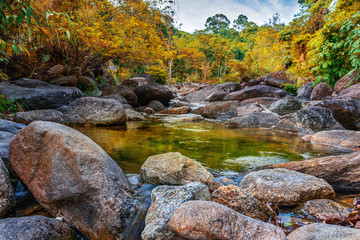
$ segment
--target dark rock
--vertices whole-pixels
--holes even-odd
[[[97,86],[95,80],[90,77],[84,76],[80,76],[78,79],[78,87],[84,89],[89,90],[93,90],[97,89]]]
[[[28,109],[52,109],[60,107],[68,104],[78,98],[82,97],[82,93],[79,89],[72,87],[64,87],[52,85],[38,80],[34,81],[27,80],[25,81],[16,81],[16,83],[22,85],[20,86],[13,85],[6,82],[0,83],[0,94],[6,95],[10,99],[18,101],[25,104]]]
[[[103,98],[110,99],[114,99],[118,101],[122,104],[124,105],[129,103],[128,102],[123,96],[122,96],[118,94],[113,94],[111,95],[103,96]]]
[[[55,110],[36,110],[32,111],[24,112],[19,112],[14,115],[14,121],[19,123],[28,124],[35,121],[48,121],[62,123],[63,121],[63,116],[62,112]]]
[[[334,130],[332,131],[324,131],[316,133],[311,139],[311,143],[313,144],[317,144],[334,147],[335,148],[352,150],[360,148],[360,132],[348,130]]]
[[[254,198],[238,187],[233,185],[223,186],[214,191],[211,195],[211,200],[218,203],[226,206],[240,213],[253,218],[258,219],[265,222],[269,220],[273,215],[273,214],[270,210],[265,204]]]
[[[11,83],[17,86],[28,88],[35,88],[48,87],[52,85],[48,83],[40,80],[35,79],[21,78],[21,79],[13,81]]]
[[[312,101],[317,100],[323,100],[327,98],[332,96],[333,90],[327,83],[322,82],[322,83],[319,84],[315,86],[311,94],[310,100]]]
[[[355,84],[359,83],[359,81],[358,77],[359,71],[357,71],[355,70],[344,76],[339,80],[336,83],[334,87],[335,92],[338,93],[339,93],[349,87]]]
[[[289,80],[278,79],[267,77],[265,77],[264,82],[267,86],[270,86],[278,88],[282,88],[283,85],[288,83],[289,84],[293,83]]]
[[[26,125],[10,121],[2,119],[0,119],[0,131],[3,131],[8,132],[14,134],[18,133],[19,131],[23,129]]]
[[[60,213],[81,231],[91,239],[115,239],[120,238],[125,226],[125,221],[132,211],[134,205],[131,186],[118,164],[112,160],[108,154],[89,138],[75,130],[57,123],[36,121],[30,124],[19,133],[11,143],[10,148],[10,154],[11,164],[23,182],[28,188],[39,203],[54,217]]]
[[[311,82],[309,83],[308,83],[304,85],[297,90],[297,97],[303,101],[309,101],[311,97],[312,92],[314,88],[313,85],[315,83]]]
[[[135,75],[135,77],[144,78],[146,80],[146,84],[154,84],[156,83],[154,78],[153,78],[151,74],[145,73],[139,73]]]
[[[102,97],[106,97],[107,96],[116,94],[120,95],[125,98],[128,102],[128,103],[134,107],[136,107],[138,102],[138,98],[135,93],[131,88],[123,86],[109,86],[104,89],[103,90]]]
[[[271,127],[275,125],[279,122],[280,119],[278,115],[273,113],[265,112],[255,112],[257,113],[245,114],[241,115],[237,117],[231,119],[225,123],[226,126],[230,128],[244,128],[263,127]]]
[[[352,86],[346,89],[345,89],[339,93],[336,97],[336,98],[340,99],[347,98],[351,98],[360,99],[360,84],[356,84]]]
[[[280,115],[285,115],[296,112],[302,108],[302,102],[298,98],[292,97],[287,97],[277,101],[270,105],[269,110]]]
[[[197,239],[201,240],[210,239],[226,240],[243,239],[252,239],[285,240],[286,236],[282,230],[274,225],[250,218],[218,203],[202,201],[189,201],[181,205],[170,219],[169,227],[175,234],[185,239]]]
[[[1,158],[0,159],[0,218],[3,218],[7,216],[14,210],[15,204],[15,198],[14,191],[10,178],[8,171]],[[1,235],[0,233],[0,237],[1,239]]]
[[[289,94],[285,91],[277,88],[264,85],[258,85],[256,86],[251,87],[235,92],[231,93],[224,98],[224,101],[233,101],[231,100],[243,101],[247,99],[253,98],[266,97],[271,97],[280,98],[284,97]]]
[[[216,92],[212,94],[206,99],[206,100],[210,102],[212,102],[223,101],[224,99],[228,94],[229,93],[221,92]]]
[[[145,222],[145,228],[142,234],[142,240],[153,239],[175,239],[175,234],[170,231],[169,226],[169,222],[171,217],[179,206],[183,203],[192,200],[201,200],[210,201],[210,194],[209,190],[207,186],[203,184],[198,182],[194,182],[183,186],[160,186],[154,189],[151,194],[152,203],[148,211]]]
[[[51,80],[51,84],[57,85],[60,86],[65,86],[76,87],[77,85],[77,81],[78,83],[76,76],[72,75],[71,76],[67,76],[56,79],[52,81]]]
[[[152,100],[152,102],[151,100],[147,106],[153,109],[154,109],[155,113],[156,112],[162,111],[166,109],[164,105],[159,101],[155,100]]]
[[[123,106],[119,101],[112,99],[99,98],[91,97],[85,97],[77,100],[73,102],[69,105],[59,109],[63,114],[63,118],[65,123],[70,124],[82,124],[105,125],[121,125],[126,123],[126,115],[125,110]]]
[[[170,101],[173,97],[173,93],[166,87],[161,85],[155,84],[148,84],[135,88],[134,91],[135,93],[138,98],[138,101],[140,105],[145,106],[153,100],[157,100],[161,102],[163,105],[168,106]]]
[[[139,76],[126,80],[125,79],[122,83],[122,86],[126,86],[134,89],[135,88],[143,85],[150,84],[155,84],[155,81],[150,74],[144,74],[144,76],[146,75],[147,77],[139,77]]]
[[[143,113],[151,115],[149,114],[155,114],[155,113],[154,109],[153,109],[149,107],[145,107],[142,111]]]
[[[269,170],[263,170],[249,173],[244,178],[239,185],[242,189],[253,197],[261,201],[275,203],[283,206],[294,205],[314,199],[329,198],[333,198],[336,196],[333,189],[325,180],[298,172],[285,169],[271,169]]]
[[[258,85],[264,81],[261,79],[253,79],[249,81],[241,84],[242,86],[242,88],[246,88]]]
[[[159,112],[161,114],[187,114],[191,112],[191,108],[189,107],[183,106],[185,107],[179,107],[167,109]]]
[[[201,107],[194,111],[194,113],[200,115],[204,117],[213,119],[220,118],[226,118],[233,117],[237,114],[235,114],[236,110],[239,105],[238,101],[222,101],[220,102],[213,102],[203,107]]]
[[[59,75],[64,73],[65,69],[65,67],[63,65],[59,64],[57,65],[56,65],[50,68],[47,72],[47,74],[52,75]]]
[[[75,234],[71,228],[67,224],[62,221],[55,219],[42,216],[30,216],[32,217],[10,218],[0,220],[0,239],[3,240],[42,240],[48,239],[75,240],[77,239]]]

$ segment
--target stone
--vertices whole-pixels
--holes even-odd
[[[330,184],[334,186],[360,187],[360,152],[356,152],[354,153],[341,155],[310,159],[309,160],[277,164],[269,166],[269,168],[284,168],[297,171],[317,177],[326,180]]]
[[[322,240],[326,239],[347,240],[356,240],[360,239],[360,229],[352,229],[348,227],[345,227],[334,225],[322,223],[312,223],[314,224],[307,225],[297,229],[288,235],[287,240]]]
[[[24,104],[29,110],[46,109],[54,109],[62,106],[67,105],[78,98],[82,97],[82,92],[78,89],[74,87],[65,87],[52,85],[38,80],[34,83],[34,81],[27,80],[21,82],[15,81],[22,86],[15,85],[5,82],[0,82],[0,94],[6,95],[10,99]]]
[[[336,202],[329,199],[314,199],[316,200],[312,200],[308,201],[301,205],[297,208],[299,211],[305,212],[305,213],[314,217],[321,216],[321,217],[325,217],[329,219],[333,219],[335,218],[339,219],[343,219],[347,218],[350,213],[350,212],[347,208],[340,204]]]
[[[242,88],[246,88],[258,85],[264,81],[261,79],[253,79],[247,82],[245,82],[241,84],[242,86]]]
[[[175,234],[185,239],[193,239],[204,240],[211,239],[226,240],[243,239],[276,240],[285,240],[286,236],[282,230],[274,225],[250,218],[220,204],[214,202],[200,201],[189,201],[182,204],[174,213],[170,220],[169,227]]]
[[[311,82],[306,84],[305,84],[297,90],[297,97],[303,101],[310,101],[311,95],[314,88],[313,85],[315,83]]]
[[[154,84],[156,83],[155,80],[151,74],[147,73],[139,73],[135,75],[135,78],[144,78],[146,82],[145,84]]]
[[[255,112],[257,113],[244,114],[240,115],[237,117],[231,119],[225,123],[226,126],[230,128],[245,128],[264,127],[271,127],[275,125],[279,122],[280,119],[278,115],[273,113],[265,112]]]
[[[138,102],[138,98],[135,93],[134,90],[128,87],[124,86],[108,86],[101,91],[103,91],[101,96],[104,97],[116,94],[121,96],[124,97],[131,106],[136,107]]]
[[[359,79],[357,79],[359,72],[359,71],[354,70],[356,71],[352,71],[337,81],[334,87],[335,92],[338,93],[339,93],[349,87],[355,84],[359,83]]]
[[[278,79],[267,77],[265,77],[264,82],[267,86],[270,86],[278,88],[283,88],[281,87],[285,84],[289,84],[293,83],[289,80]]]
[[[301,100],[295,97],[290,96],[279,100],[270,105],[269,110],[280,115],[285,115],[290,114],[296,112],[302,108],[302,104]]]
[[[156,84],[148,84],[137,87],[133,90],[138,98],[138,101],[141,106],[147,106],[152,100],[156,100],[160,101],[163,105],[168,106],[170,101],[173,97],[173,93],[166,87],[162,85]]]
[[[191,116],[179,119],[179,121],[184,122],[199,122],[204,120],[204,118],[200,116],[194,115],[196,116]]]
[[[57,75],[61,74],[65,71],[65,67],[63,65],[59,64],[57,65],[56,65],[50,68],[47,72],[47,74],[52,75]]]
[[[93,97],[83,97],[73,102],[69,105],[59,109],[63,114],[63,118],[65,123],[70,124],[80,124],[103,125],[122,125],[126,123],[126,113],[124,108],[122,104],[116,100],[112,99],[99,98]]]
[[[129,103],[128,102],[123,96],[122,96],[118,94],[110,94],[112,95],[103,96],[102,98],[110,99],[114,99],[118,101],[122,104],[124,105]]]
[[[133,110],[127,109],[126,108],[125,113],[126,111],[127,121],[146,121],[146,118],[141,114]]]
[[[219,185],[214,179],[213,175],[208,171],[199,163],[191,159],[176,152],[167,153],[153,156],[148,158],[142,166],[140,170],[140,175],[143,182],[152,184],[161,185],[182,185],[186,184],[190,182],[201,182],[208,186],[211,191],[212,191],[219,187]]]
[[[154,109],[155,112],[157,112],[165,110],[166,108],[161,102],[156,100],[152,100],[147,106],[153,109]]]
[[[72,75],[69,76],[61,77],[51,81],[51,85],[52,84],[60,86],[63,86],[76,87],[78,82],[76,76]]]
[[[152,114],[156,114],[155,113],[154,109],[153,109],[149,107],[145,107],[142,111],[142,113],[148,114],[148,115]]]
[[[88,137],[73,129],[57,123],[37,121],[30,124],[19,133],[10,144],[10,158],[12,166],[22,181],[28,188],[36,199],[47,211],[54,218],[59,212],[82,232],[91,239],[119,239],[125,228],[126,218],[133,212],[134,202],[130,183],[117,163],[113,161],[109,155]]]
[[[244,104],[242,103],[236,110],[236,115],[239,116],[245,114],[251,114],[261,112],[266,110],[262,105],[258,103],[254,103]]]
[[[238,106],[239,106],[239,102],[237,101],[222,101],[218,102],[213,102],[203,107],[201,107],[194,111],[194,113],[202,116],[203,117],[214,119],[219,118],[226,118],[233,117],[235,116],[235,112]]]
[[[192,104],[187,102],[180,101],[175,103],[171,106],[174,107],[181,107],[185,106],[192,107],[193,105]]]
[[[36,110],[24,112],[19,112],[15,113],[14,117],[14,121],[19,123],[28,124],[35,121],[49,121],[54,122],[63,123],[63,116],[62,112],[55,110],[47,109],[49,110]]]
[[[287,92],[281,89],[269,86],[263,85],[257,85],[255,86],[246,88],[242,90],[231,93],[224,98],[224,101],[235,101],[233,100],[239,101],[243,101],[247,99],[253,98],[266,97],[270,97],[281,98],[287,96],[288,94]]]
[[[245,215],[249,217],[263,221],[268,221],[273,215],[269,208],[265,204],[254,198],[237,186],[231,185],[223,186],[214,191],[211,195],[211,201],[219,203],[232,209],[235,211]]]
[[[212,102],[223,101],[224,99],[228,94],[229,93],[221,92],[216,92],[212,94],[206,99],[206,100],[210,102]]]
[[[89,91],[91,91],[97,89],[97,85],[95,81],[95,80],[90,77],[84,76],[80,76],[78,79],[78,83],[77,83],[79,88],[82,89]]]
[[[145,228],[142,234],[142,240],[155,239],[161,240],[164,239],[175,239],[175,234],[170,231],[169,226],[169,222],[171,217],[180,205],[185,202],[192,200],[199,200],[210,201],[210,194],[209,190],[207,186],[203,184],[198,182],[194,182],[183,186],[159,186],[152,191],[151,196],[152,203],[148,211],[145,221]]]
[[[15,206],[15,196],[14,189],[12,185],[8,171],[6,167],[1,158],[0,159],[0,218],[2,218],[6,217],[14,210]]]
[[[352,150],[360,148],[360,132],[356,131],[348,130],[333,130],[331,131],[322,131],[317,133],[312,137],[311,142],[312,144],[316,144],[328,146],[336,148],[343,149]]]
[[[161,114],[187,114],[191,112],[191,108],[186,106],[182,106],[184,107],[177,107],[164,110],[159,112]]]
[[[261,97],[257,98],[253,98],[247,99],[241,102],[242,104],[246,104],[255,103],[263,105],[264,107],[268,107],[273,103],[279,100],[281,98],[265,97]]]
[[[211,94],[223,92],[224,93],[229,93],[237,91],[241,89],[242,88],[240,84],[232,82],[228,82],[230,83],[225,83],[214,86],[210,86],[200,90],[194,92],[187,95],[184,99],[184,101],[193,103],[196,102],[204,102]]]
[[[239,186],[246,192],[260,201],[273,203],[285,206],[296,205],[313,199],[332,198],[336,196],[333,188],[324,180],[313,176],[290,170],[277,168],[279,169],[268,169],[249,173],[244,177]]]
[[[18,133],[19,131],[23,129],[26,125],[14,122],[8,120],[0,119],[0,131],[3,131],[8,132],[14,134]]]
[[[15,218],[8,218],[0,220],[0,239],[3,240],[43,240],[48,239],[75,240],[77,239],[76,235],[73,231],[67,224],[60,220],[38,215],[40,216],[35,216]]]
[[[345,129],[356,130],[360,130],[360,103],[359,99],[350,98],[348,99],[335,99],[325,100],[315,105],[318,106],[323,107],[328,109],[331,110],[333,115],[337,122],[339,122]]]
[[[312,101],[317,100],[323,100],[327,98],[332,96],[333,90],[327,83],[322,82],[322,83],[319,84],[315,86],[311,94],[310,100]]]
[[[20,78],[22,79],[16,80],[12,82],[11,83],[17,86],[28,88],[34,88],[49,87],[50,84],[44,81],[43,81],[36,79]]]
[[[339,93],[336,97],[337,99],[350,98],[360,99],[360,83],[358,84],[356,84],[346,89],[345,89]]]

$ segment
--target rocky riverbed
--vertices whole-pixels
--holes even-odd
[[[169,87],[156,84],[148,75],[142,78],[132,79],[120,86],[108,84],[95,91],[97,96],[85,97],[78,88],[58,86],[32,79],[23,79],[10,83],[0,83],[0,93],[24,103],[30,111],[16,113],[12,119],[0,120],[1,145],[0,179],[1,183],[0,226],[0,239],[234,239],[358,239],[360,235],[360,199],[356,198],[360,192],[360,167],[359,138],[360,118],[359,85],[348,87],[338,85],[335,92],[324,83],[313,88],[309,83],[298,90],[297,96],[292,96],[280,88],[282,80],[267,77],[240,84],[236,83],[226,83],[214,86],[187,83]],[[175,122],[192,123],[210,122],[220,126],[228,133],[257,128],[277,136],[288,136],[287,140],[291,145],[298,144],[327,149],[319,156],[305,157],[305,161],[266,162],[246,169],[227,171],[202,163],[201,154],[194,159],[168,148],[163,148],[156,154],[146,154],[133,148],[131,153],[134,158],[146,158],[131,172],[124,172],[111,152],[112,146],[125,143],[114,140],[104,144],[91,137],[88,130],[95,126],[105,126],[126,132],[132,128],[140,129],[169,115],[175,115]],[[37,207],[30,212],[19,211],[32,203]],[[211,143],[212,128],[207,133],[199,131]],[[216,144],[205,150],[210,154],[220,145]],[[251,148],[245,144],[236,148]],[[137,148],[144,147],[139,140]],[[162,145],[149,138],[153,144]],[[197,149],[185,149],[190,152]]]

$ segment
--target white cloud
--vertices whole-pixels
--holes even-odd
[[[253,21],[260,25],[264,24],[275,13],[280,13],[281,21],[287,23],[291,21],[293,17],[299,10],[297,0],[223,0],[179,0],[178,24],[182,24],[181,30],[189,32],[196,30],[204,29],[204,26],[207,18],[219,13],[226,15],[231,22],[239,15],[243,14],[248,17],[249,21]]]

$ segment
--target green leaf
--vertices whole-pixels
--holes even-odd
[[[17,55],[19,52],[19,51],[16,45],[12,45],[13,52],[14,51]]]
[[[25,15],[22,11],[17,17],[15,24],[16,25],[17,25],[21,22],[22,22],[25,16]]]

